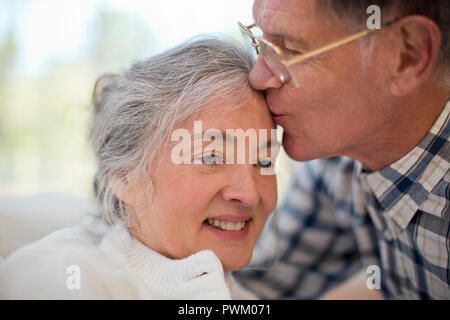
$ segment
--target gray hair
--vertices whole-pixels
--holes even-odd
[[[441,45],[435,69],[435,73],[438,79],[445,84],[450,85],[450,18],[450,0],[352,0],[319,0],[319,5],[332,9],[332,13],[339,17],[344,17],[357,24],[360,24],[367,19],[366,10],[369,5],[378,5],[382,11],[384,15],[397,15],[401,17],[409,15],[422,15],[434,21],[439,28],[442,34],[442,38]],[[368,46],[363,48],[366,49],[365,56],[370,55],[370,49],[374,45],[369,40]],[[377,36],[369,38],[376,41]],[[367,43],[366,39],[360,40]]]
[[[94,110],[90,135],[97,161],[97,170],[94,183],[94,192],[100,203],[105,221],[112,224],[118,221],[125,221],[126,215],[125,204],[112,192],[118,181],[134,184],[145,174],[148,178],[148,194],[150,198],[153,187],[151,178],[150,165],[155,158],[167,145],[170,134],[174,127],[206,107],[211,108],[221,108],[217,103],[225,100],[228,105],[236,107],[244,105],[254,94],[248,82],[248,75],[254,63],[254,59],[249,52],[232,40],[221,36],[212,36],[202,35],[194,38],[176,47],[142,62],[138,62],[121,75],[106,75],[99,78],[96,83],[93,95]]]

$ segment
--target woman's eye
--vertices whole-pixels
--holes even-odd
[[[272,166],[272,162],[271,159],[260,159],[262,160],[258,160],[258,165],[263,168],[268,168]]]
[[[206,154],[208,155],[203,155],[202,159],[204,163],[208,165],[212,165],[220,163],[220,159],[221,159],[218,155],[214,154]]]

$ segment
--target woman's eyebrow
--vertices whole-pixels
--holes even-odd
[[[211,128],[208,129],[202,131],[202,132],[192,136],[192,140],[198,140],[196,139],[203,140],[204,138],[205,133],[207,133]],[[220,132],[222,136],[223,141],[228,141],[227,138],[230,139],[234,138],[234,136],[228,135],[223,131],[218,129],[214,129],[219,131],[221,131]],[[212,137],[214,137],[213,135]]]
[[[278,140],[273,141],[270,139],[263,143],[257,148],[260,149],[265,148],[269,149],[270,148],[279,146],[279,144]],[[225,143],[230,143],[231,141],[234,145],[234,139],[237,137],[234,135],[229,135],[225,132],[221,130],[218,130],[221,132],[223,141],[225,141]],[[193,135],[192,138],[194,140],[198,139],[203,141],[204,135],[204,133],[208,130],[204,130],[203,132],[196,135]]]

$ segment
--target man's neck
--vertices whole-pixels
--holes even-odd
[[[403,99],[400,103],[391,106],[389,121],[374,135],[369,137],[355,149],[356,151],[350,152],[346,155],[360,161],[365,169],[372,171],[379,170],[396,162],[418,145],[429,131],[439,116],[449,96],[449,91],[436,87],[425,88],[420,94]]]

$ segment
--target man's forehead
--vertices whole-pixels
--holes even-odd
[[[298,48],[308,50],[312,47],[325,43],[334,39],[333,33],[336,28],[336,22],[330,13],[319,6],[316,0],[255,0],[253,7],[253,16],[256,23],[266,35],[270,36],[281,37],[288,41],[298,45]]]
[[[253,7],[253,14],[256,24],[265,32],[269,32],[275,34],[285,33],[289,30],[299,31],[297,29],[301,28],[302,23],[308,21],[314,13],[315,9],[314,1],[308,0],[255,0]]]

